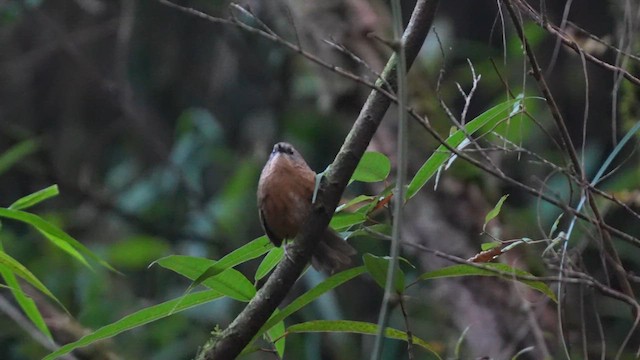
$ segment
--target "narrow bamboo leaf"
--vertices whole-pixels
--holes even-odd
[[[346,208],[348,208],[357,204],[359,204],[363,202],[369,202],[375,199],[375,196],[363,195],[359,195],[346,203],[338,206],[335,211],[336,213],[340,212]]]
[[[59,190],[57,185],[53,185],[26,196],[18,200],[9,206],[9,209],[18,210],[24,210],[52,197],[59,195]]]
[[[564,213],[560,213],[552,225],[548,235],[549,238],[551,238],[556,231],[558,227],[560,221]]]
[[[10,272],[19,277],[23,279],[33,286],[42,293],[47,296],[54,301],[63,309],[67,311],[65,307],[62,304],[38,278],[33,274],[24,266],[19,262],[3,251],[0,251],[0,268],[3,272],[6,271]]]
[[[50,339],[53,339],[51,334],[43,318],[34,301],[24,293],[14,273],[5,268],[0,265],[0,274],[11,291],[17,303],[37,329]],[[0,242],[0,251],[3,251],[2,245]]]
[[[34,152],[39,149],[39,144],[34,140],[25,140],[13,146],[0,155],[0,175],[8,170],[15,164],[23,158],[30,154]]]
[[[367,182],[378,182],[386,179],[390,171],[390,161],[384,154],[377,152],[365,152],[360,161],[351,178],[350,182],[356,181]]]
[[[39,229],[36,230],[39,232],[56,246],[65,252],[69,255],[73,257],[79,262],[90,269],[94,268],[89,264],[84,256],[71,245],[67,242],[60,238],[54,235]]]
[[[377,324],[359,321],[337,320],[316,320],[293,325],[287,328],[287,333],[327,332],[338,333],[354,333],[368,335],[377,335]],[[437,359],[441,359],[434,347],[424,340],[412,334],[412,343],[420,347],[434,355]],[[384,334],[387,338],[405,341],[408,341],[407,333],[396,329],[387,327]]]
[[[261,256],[270,250],[273,246],[267,236],[264,235],[255,239],[235,250],[221,258],[217,263],[218,266],[233,267],[237,265]]]
[[[187,291],[188,293],[192,289],[200,284],[205,280],[241,263],[251,260],[260,256],[270,250],[273,246],[266,235],[255,239],[252,241],[235,250],[225,256],[218,261],[211,264],[209,268],[203,269],[201,273],[197,276]],[[156,262],[162,261],[161,259]]]
[[[594,186],[598,184],[608,168],[628,141],[632,139],[636,132],[640,131],[640,120],[631,128],[614,148],[602,165],[598,170],[591,183]]]
[[[50,241],[52,237],[68,244],[84,256],[89,257],[103,266],[115,272],[118,272],[106,262],[101,259],[82,244],[57,227],[38,216],[30,213],[12,209],[0,208],[0,217],[8,218],[20,221],[28,224],[34,227],[46,236]],[[54,241],[55,245],[66,251],[69,247],[61,247]],[[74,253],[68,253],[75,258],[78,255]],[[89,265],[86,261],[83,264]]]
[[[285,345],[285,326],[283,321],[277,322],[277,324],[267,331],[267,336],[269,340],[273,343],[275,341],[274,345],[278,354],[281,359],[284,355]]]
[[[516,278],[505,275],[502,275],[492,271],[469,265],[461,264],[443,268],[422,274],[417,280],[424,280],[450,277],[473,276],[488,276],[499,277],[508,280],[516,280],[544,294],[557,303],[557,298],[551,289],[546,284],[541,281],[525,280],[520,280]],[[482,265],[491,268],[501,272],[523,276],[534,276],[531,274],[523,270],[514,268],[506,264],[498,263],[486,263]]]
[[[516,360],[521,357],[520,356],[533,351],[534,349],[535,351],[535,346],[529,346],[519,351],[510,359],[512,360]]]
[[[97,341],[113,337],[121,333],[141,326],[163,318],[175,313],[215,300],[224,296],[213,289],[201,292],[193,293],[183,297],[145,308],[129,315],[111,324],[105,326],[83,337],[77,341],[64,345],[59,349],[46,356],[43,360],[52,360],[69,353],[75,349],[87,346]]]
[[[384,224],[376,224],[360,228],[350,233],[346,238],[347,239],[360,236],[374,237],[378,236],[374,233],[379,233],[383,235],[387,235],[388,236],[391,232],[391,225],[382,223]]]
[[[461,358],[460,356],[463,343],[470,328],[470,326],[467,326],[459,337],[456,343],[456,345],[454,351],[455,356],[456,360]]]
[[[524,98],[519,96],[515,99],[506,101],[493,107],[466,124],[463,129],[459,130],[454,133],[445,140],[447,144],[454,148],[458,147],[464,140],[467,135],[471,135],[486,126],[493,127],[501,120],[511,115],[513,109],[520,109]],[[409,184],[407,189],[406,200],[411,199],[430,179],[437,171],[449,158],[450,152],[444,145],[440,145],[418,171]]]
[[[386,289],[385,288],[390,260],[388,257],[378,257],[368,253],[363,255],[363,260],[366,268],[369,273],[382,289]],[[393,285],[396,292],[401,293],[405,290],[405,279],[404,272],[398,267],[395,273],[395,277]]]
[[[485,231],[486,225],[500,213],[502,206],[506,199],[508,198],[509,194],[502,196],[500,199],[491,211],[489,211],[485,217],[484,225],[483,226],[483,231]]]
[[[222,272],[202,282],[201,284],[239,301],[248,302],[255,294],[256,290],[252,283],[240,272],[232,268],[228,268]],[[173,271],[192,280],[194,279],[206,269],[215,264],[215,261],[209,259],[196,257],[177,255],[173,255],[157,261],[160,266]]]
[[[350,280],[364,273],[366,270],[364,266],[361,266],[343,271],[328,278],[316,286],[294,300],[282,310],[273,314],[269,319],[260,329],[249,344],[251,344],[267,330],[310,303],[325,293]]]
[[[335,214],[330,222],[330,227],[337,230],[341,230],[360,223],[364,222],[366,220],[366,216],[364,213],[357,212],[353,213],[343,213]]]
[[[261,263],[256,271],[255,280],[257,281],[263,278],[280,262],[284,255],[284,246],[279,247],[275,247],[269,251],[269,252],[265,257]]]

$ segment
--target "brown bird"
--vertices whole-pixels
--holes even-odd
[[[262,171],[259,182],[257,194],[260,219],[264,230],[272,243],[277,247],[281,246],[284,239],[294,239],[310,212],[315,184],[315,173],[296,149],[288,143],[281,142],[275,144],[269,158]],[[312,256],[312,266],[319,271],[324,270],[331,273],[350,263],[350,256],[355,255],[357,251],[345,241],[331,228],[327,228],[324,233]]]

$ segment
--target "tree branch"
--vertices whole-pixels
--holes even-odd
[[[320,186],[317,202],[313,206],[310,216],[289,252],[289,256],[284,258],[264,285],[246,307],[213,344],[206,344],[196,359],[233,359],[240,353],[256,334],[287,294],[308,263],[319,236],[327,226],[351,176],[392,101],[386,96],[374,89],[370,94],[350,132]],[[416,57],[432,24],[438,0],[418,0],[404,35],[406,50],[407,66],[411,64]],[[397,61],[396,57],[392,56],[383,72],[385,82],[395,87],[396,83],[395,69]]]

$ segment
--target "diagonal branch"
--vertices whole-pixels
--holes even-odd
[[[379,125],[391,102],[390,97],[377,89],[371,92],[343,145],[326,175],[322,180],[318,194],[318,199],[314,205],[310,216],[289,253],[276,268],[265,284],[246,307],[220,336],[217,340],[204,346],[197,359],[233,359],[247,346],[287,294],[308,263],[319,236],[328,225],[346,185]],[[414,61],[432,25],[438,0],[419,0],[414,9],[411,19],[403,36],[408,66]],[[392,56],[383,72],[384,81],[378,80],[377,86],[387,83],[395,87],[397,83],[395,72],[397,58]]]

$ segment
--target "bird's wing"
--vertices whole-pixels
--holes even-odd
[[[276,247],[280,247],[282,243],[282,239],[277,237],[270,229],[268,226],[264,215],[262,209],[260,209],[259,214],[262,226],[266,234],[270,240]]]

